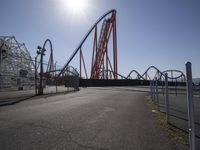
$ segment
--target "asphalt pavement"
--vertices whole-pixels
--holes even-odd
[[[18,90],[16,89],[10,90],[12,89],[0,89],[0,108],[1,106],[12,105],[18,103],[22,101],[28,100],[34,97],[35,97],[35,88],[31,88],[31,89]],[[64,86],[57,86],[57,89],[56,86],[46,86],[44,89],[44,95],[60,94],[72,92],[75,90],[72,88],[67,88]]]
[[[184,131],[184,132],[188,132],[188,117],[187,98],[187,94],[185,91],[185,93],[171,94],[169,96],[169,115],[170,113],[169,119],[170,123],[177,128]],[[196,144],[196,149],[199,150],[200,148],[200,99],[199,95],[193,95],[194,107],[194,114],[195,126]],[[160,93],[158,97],[159,99],[159,107],[160,111],[165,112],[166,112],[165,101],[165,96],[164,96],[161,94]]]
[[[103,88],[84,88],[77,92],[66,94],[53,95],[40,97],[35,97],[30,100],[8,106],[0,107],[0,149],[3,150],[178,150],[182,150],[184,146],[169,138],[163,129],[159,125],[155,119],[150,106],[148,106],[147,101],[144,97],[148,94],[141,89],[136,90],[131,87],[105,87]]]

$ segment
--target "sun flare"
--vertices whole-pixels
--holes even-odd
[[[65,5],[66,5],[69,12],[74,13],[81,13],[85,11],[87,7],[87,0],[65,0]]]

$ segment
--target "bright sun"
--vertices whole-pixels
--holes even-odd
[[[65,0],[65,4],[67,7],[68,11],[69,11],[76,14],[77,13],[81,13],[85,11],[87,7],[87,0]]]

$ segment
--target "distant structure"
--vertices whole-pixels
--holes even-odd
[[[25,44],[22,44],[17,41],[14,36],[0,36],[0,89],[4,89],[8,88],[8,89],[12,88],[14,89],[18,88],[20,90],[34,86],[34,64],[30,55],[30,54],[25,46]]]
[[[116,9],[115,11],[114,9],[107,12],[103,15],[97,20],[86,34],[80,43],[66,63],[61,70],[56,78],[60,78],[62,75],[66,70],[70,63],[75,57],[75,56],[79,55],[79,74],[80,78],[93,79],[118,79],[118,71],[117,50],[117,40],[116,13]],[[89,56],[91,53],[91,59],[88,59],[90,63],[90,65],[85,64],[84,54],[83,52],[85,48],[86,50],[85,55]],[[84,47],[85,43],[89,40],[93,39],[90,42],[90,48],[87,47],[89,46]],[[88,58],[90,57],[85,57]]]

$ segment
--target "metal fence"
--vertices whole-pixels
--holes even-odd
[[[41,79],[40,69],[40,62],[36,62],[31,59],[29,61],[33,64],[31,68],[29,69],[31,73],[25,71],[24,75],[21,69],[16,73],[14,75],[10,73],[6,73],[6,72],[2,73],[0,77],[1,82],[0,91],[0,104],[3,103],[3,104],[12,101],[19,101],[31,98],[38,95],[38,91],[40,87],[40,82],[42,78],[42,83],[43,93],[44,95],[48,94],[65,93],[65,94],[71,92],[79,90],[79,76],[76,70],[72,67],[68,67],[65,72],[59,80],[56,77],[56,76],[60,70],[58,65],[55,64],[55,68],[53,72],[46,72],[46,67],[47,69],[48,64],[44,62],[43,65],[44,71]],[[28,75],[31,74],[31,76]]]
[[[169,86],[168,83],[168,76],[169,75],[165,74],[165,79],[164,86],[159,86],[158,82],[156,79],[151,81],[150,84],[151,98],[154,102],[156,105],[158,110],[165,113],[167,122],[177,128],[187,133],[188,133],[188,139],[190,147],[191,150],[200,149],[200,86],[196,86],[192,84],[192,80],[191,63],[188,62],[186,65],[187,81],[186,86]]]

